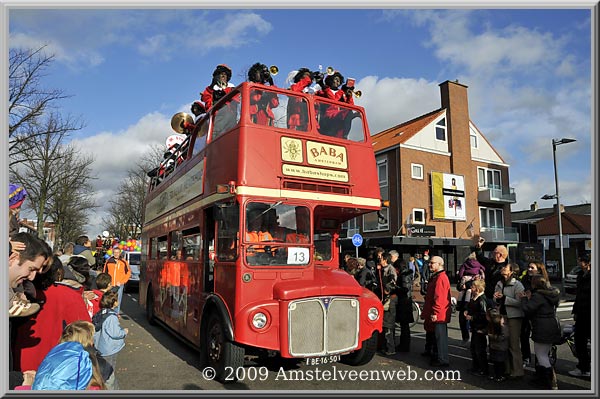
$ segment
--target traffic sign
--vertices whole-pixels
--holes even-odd
[[[355,247],[358,247],[362,245],[363,243],[363,238],[359,233],[355,233],[352,238],[352,242]]]

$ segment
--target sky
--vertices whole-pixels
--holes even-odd
[[[100,208],[91,212],[87,233],[93,237],[104,230],[101,220],[112,196],[127,172],[152,145],[162,145],[173,132],[170,127],[171,115],[188,109],[210,82],[215,66],[224,62],[233,69],[232,84],[243,82],[248,68],[255,62],[279,66],[275,84],[284,88],[287,74],[304,66],[312,70],[332,66],[346,77],[354,77],[363,97],[354,101],[365,108],[372,134],[440,108],[439,83],[452,79],[468,86],[470,118],[510,167],[510,186],[515,189],[517,203],[512,205],[512,211],[528,209],[535,200],[541,207],[551,207],[555,201],[540,200],[541,195],[555,193],[552,139],[573,138],[578,141],[556,147],[561,203],[571,205],[591,202],[594,189],[592,172],[593,150],[592,74],[595,70],[591,50],[592,9],[584,8],[489,9],[482,7],[459,8],[317,9],[203,9],[199,6],[174,9],[99,9],[91,6],[75,9],[10,8],[8,47],[13,48],[36,48],[45,44],[56,59],[42,82],[48,88],[59,88],[73,97],[60,102],[61,112],[83,118],[85,127],[71,136],[73,143],[94,157],[92,182]]]

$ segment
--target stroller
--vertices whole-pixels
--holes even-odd
[[[577,354],[575,344],[575,324],[565,324],[562,328],[562,336],[559,345],[567,343],[572,354],[577,359]],[[549,358],[551,365],[554,366],[556,362],[557,358],[557,345],[553,344],[550,349]],[[587,343],[588,356],[590,356],[591,350],[591,343],[589,339]]]

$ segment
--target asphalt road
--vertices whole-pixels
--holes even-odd
[[[454,316],[449,328],[450,344],[450,367],[445,369],[429,368],[428,358],[420,356],[424,345],[423,324],[418,324],[413,330],[410,352],[387,357],[378,354],[369,364],[359,367],[353,367],[338,363],[318,366],[308,366],[300,362],[271,358],[266,359],[247,357],[245,367],[237,371],[240,381],[228,384],[222,384],[210,379],[210,370],[199,370],[198,352],[176,338],[162,326],[150,326],[145,319],[145,311],[139,306],[136,293],[126,293],[123,299],[121,324],[129,329],[126,345],[119,355],[117,365],[117,373],[120,389],[137,391],[180,390],[214,391],[231,390],[264,390],[275,391],[296,390],[341,391],[354,392],[358,390],[373,391],[426,391],[484,390],[488,391],[527,390],[536,389],[528,382],[532,377],[533,369],[527,369],[525,378],[499,383],[469,374],[470,351],[460,345],[460,331],[458,327],[458,318]],[[590,381],[571,377],[567,373],[577,363],[566,344],[559,347],[557,367],[560,390],[590,390]],[[569,322],[570,308],[567,303],[559,308],[559,316],[565,324]]]

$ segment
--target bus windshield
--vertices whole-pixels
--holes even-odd
[[[291,205],[279,201],[274,203],[254,202],[247,203],[245,221],[246,260],[249,265],[307,265],[310,259],[309,246],[311,242],[310,225],[310,212],[307,207]]]

